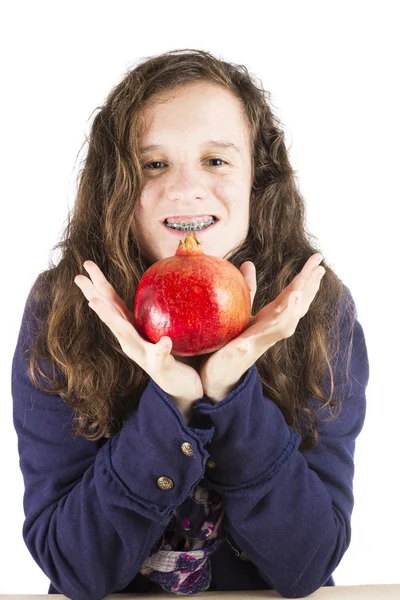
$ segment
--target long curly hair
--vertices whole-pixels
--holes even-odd
[[[138,282],[150,265],[134,236],[132,224],[144,177],[140,160],[139,145],[143,125],[142,110],[154,94],[200,80],[215,83],[227,89],[241,101],[251,133],[253,178],[250,200],[250,220],[247,238],[227,259],[238,268],[248,259],[256,265],[257,290],[253,305],[253,314],[275,299],[301,269],[313,253],[322,251],[306,228],[304,200],[299,190],[295,173],[290,164],[281,124],[271,109],[270,95],[244,65],[232,64],[201,50],[181,49],[146,58],[134,68],[129,70],[109,94],[93,120],[89,137],[85,136],[87,155],[79,172],[76,199],[61,240],[52,250],[62,250],[58,265],[50,259],[49,268],[39,274],[31,289],[27,300],[36,326],[28,346],[28,376],[35,388],[51,394],[58,394],[73,408],[74,434],[93,441],[111,437],[121,429],[125,420],[136,407],[149,380],[149,375],[123,352],[114,334],[88,306],[86,299],[74,281],[76,274],[87,274],[82,265],[85,260],[94,261],[122,299],[132,309]],[[256,365],[264,393],[279,406],[287,423],[302,436],[301,449],[314,448],[318,442],[318,413],[314,403],[328,409],[328,420],[336,418],[342,403],[339,392],[343,388],[342,369],[338,370],[341,381],[334,381],[335,362],[340,354],[340,338],[344,330],[348,381],[354,322],[356,318],[355,306],[349,290],[324,260],[320,263],[326,270],[316,297],[292,336],[277,343],[259,358]]]

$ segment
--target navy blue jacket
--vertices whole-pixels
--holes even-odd
[[[323,585],[335,585],[332,575],[350,544],[355,441],[364,424],[369,366],[364,333],[359,321],[355,323],[349,383],[344,382],[344,360],[350,333],[346,323],[341,330],[341,352],[335,368],[335,385],[345,386],[343,407],[337,420],[318,422],[319,444],[315,449],[299,451],[301,437],[286,422],[279,407],[263,393],[256,365],[248,370],[237,387],[221,402],[213,404],[204,396],[196,401],[193,419],[187,425],[170,397],[151,379],[140,399],[139,405],[114,437],[94,442],[71,436],[73,410],[59,396],[39,392],[31,385],[21,351],[30,340],[35,326],[27,299],[12,364],[13,419],[18,438],[20,465],[25,484],[23,538],[33,558],[50,580],[49,593],[61,593],[75,600],[98,600],[114,592],[154,592],[159,586],[138,572],[145,558],[157,550],[164,531],[176,511],[197,484],[211,486],[223,496],[230,535],[211,556],[212,580],[209,590],[275,589],[281,596],[294,598],[308,595]],[[175,482],[171,490],[160,489],[156,479],[165,475]],[[182,453],[182,442],[190,442],[194,456]],[[313,407],[321,407],[322,403],[312,398]],[[212,468],[206,464],[209,458],[216,464]],[[329,416],[324,408],[321,417]]]

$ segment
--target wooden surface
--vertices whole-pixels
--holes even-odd
[[[340,586],[323,587],[306,597],[317,600],[382,600],[400,600],[400,584],[384,584],[380,585]],[[207,598],[207,600],[239,600],[247,600],[275,598],[283,598],[276,591],[264,591],[207,592],[203,592],[191,597],[202,598]],[[126,600],[130,599],[153,600],[171,600],[172,597],[183,597],[176,594],[166,593],[161,594],[113,594],[106,597],[109,600]],[[0,595],[0,600],[65,600],[67,596],[61,595],[16,595],[18,594],[4,595]]]

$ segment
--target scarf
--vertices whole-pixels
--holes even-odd
[[[223,507],[220,495],[212,489],[195,486],[189,496],[177,510],[164,532],[162,545],[159,550],[148,557],[138,571],[160,585],[166,591],[182,595],[191,595],[204,591],[209,587],[211,580],[211,567],[209,557],[225,539],[222,522],[225,511]],[[191,523],[203,523],[198,530],[188,533],[194,529]]]

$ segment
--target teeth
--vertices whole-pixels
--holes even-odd
[[[177,217],[166,218],[167,223],[175,224],[188,225],[194,225],[194,224],[210,222],[213,218],[213,216],[211,215],[199,215],[199,216],[188,219]]]
[[[173,228],[179,230],[201,230],[214,223],[214,219],[210,217],[210,219],[206,221],[198,220],[190,222],[180,221],[179,223],[169,222],[169,218],[166,223],[165,223],[167,227]]]

